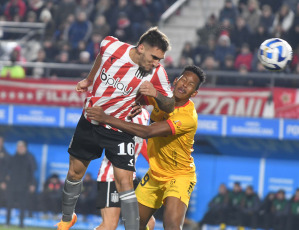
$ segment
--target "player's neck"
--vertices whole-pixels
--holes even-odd
[[[129,56],[134,63],[138,64],[139,56],[138,52],[137,51],[137,47],[133,47],[129,52]]]
[[[189,98],[187,99],[180,100],[176,98],[175,99],[175,107],[180,107],[185,105],[189,100]]]

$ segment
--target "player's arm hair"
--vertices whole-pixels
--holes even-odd
[[[157,93],[156,97],[154,97],[160,109],[167,113],[171,113],[174,109],[175,105],[175,101],[174,97],[169,97],[162,95],[158,90],[156,91]]]
[[[91,70],[88,75],[86,79],[91,82],[93,82],[95,76],[97,72],[101,65],[102,58],[101,51],[97,56],[94,62]]]

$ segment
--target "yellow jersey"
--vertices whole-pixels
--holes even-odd
[[[165,181],[178,176],[184,176],[193,177],[196,181],[194,160],[191,154],[193,151],[194,138],[197,128],[197,123],[198,119],[196,110],[195,109],[194,104],[190,99],[184,106],[176,107],[172,113],[166,113],[160,110],[154,98],[147,97],[148,104],[153,105],[154,107],[150,118],[152,122],[154,122],[166,120],[171,128],[173,134],[165,137],[155,137],[148,139],[148,152],[150,169],[151,173],[156,180]]]

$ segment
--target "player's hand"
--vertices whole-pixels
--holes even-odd
[[[90,80],[86,78],[82,80],[77,83],[76,90],[78,92],[85,92],[89,89],[87,88],[92,85],[92,81],[90,81]]]
[[[105,123],[105,117],[106,119],[108,115],[105,114],[103,110],[100,106],[96,106],[92,107],[88,107],[86,110],[87,117],[93,120],[97,121],[101,123]]]
[[[142,109],[142,106],[138,103],[135,102],[131,105],[132,109],[127,117],[130,121],[131,120],[136,116],[141,113]]]
[[[154,97],[158,96],[157,95],[157,91],[151,82],[147,81],[144,81],[141,85],[139,89],[139,93],[143,95]]]

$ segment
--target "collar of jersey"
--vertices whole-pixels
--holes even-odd
[[[175,109],[187,106],[190,102],[190,100],[188,100],[184,105],[180,106],[175,106]]]

